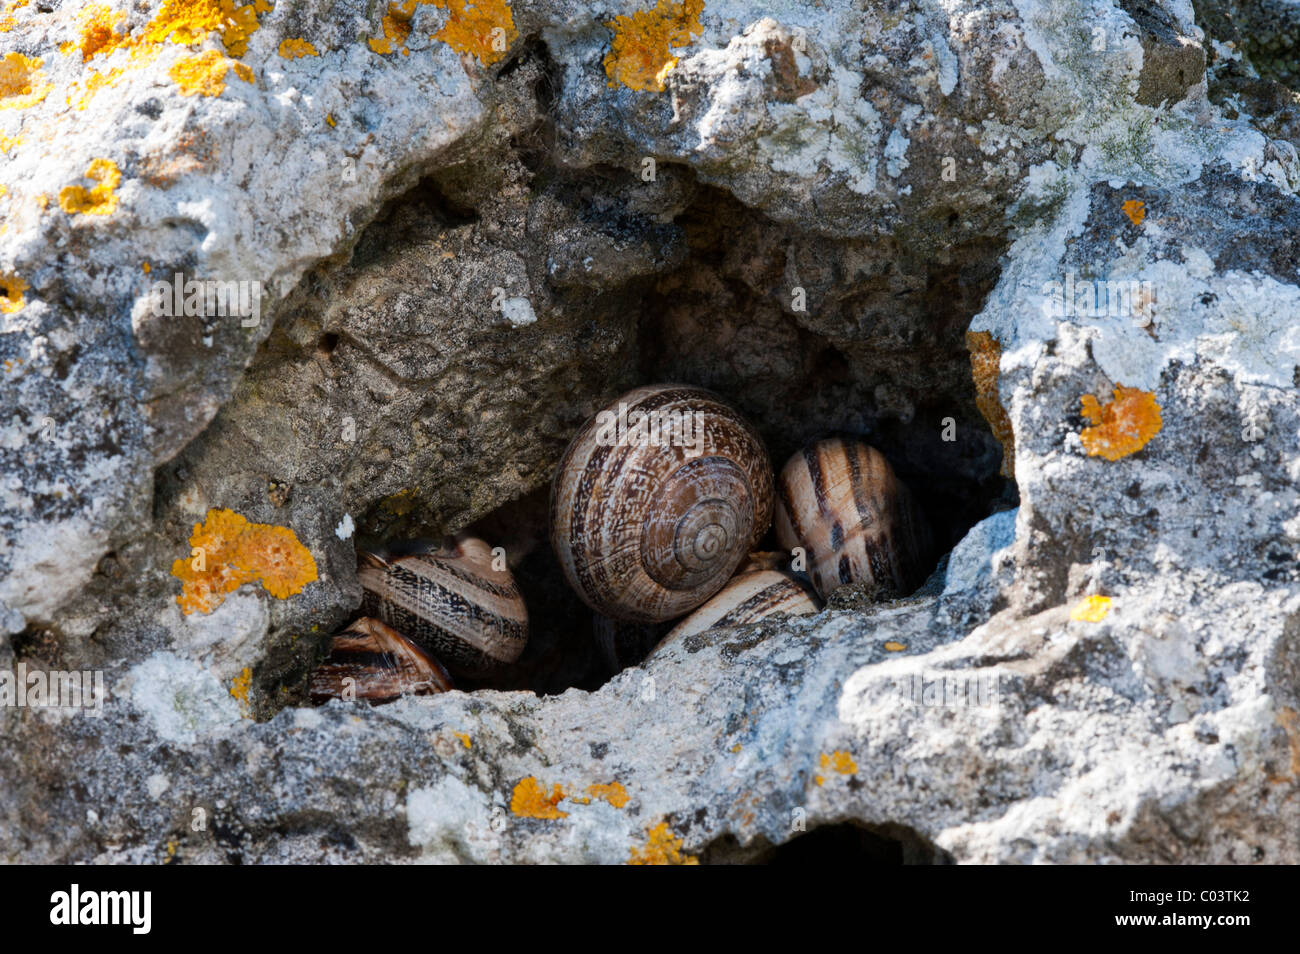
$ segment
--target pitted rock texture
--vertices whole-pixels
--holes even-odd
[[[98,714],[0,707],[0,856],[47,861],[761,861],[830,825],[854,824],[887,856],[908,861],[1300,862],[1300,427],[1297,91],[1262,23],[1288,24],[1288,4],[1032,0],[975,5],[847,3],[780,9],[734,0],[484,3],[476,16],[440,1],[387,13],[352,0],[248,9],[232,27],[204,0],[191,5],[0,6],[0,461],[0,668],[101,669],[110,695]],[[920,594],[884,605],[851,591],[820,616],[714,633],[664,650],[611,678],[545,550],[544,497],[552,466],[585,416],[627,387],[658,379],[712,386],[755,420],[778,464],[803,441],[842,428],[876,442],[929,505],[951,552]],[[303,683],[325,637],[356,610],[355,545],[483,527],[505,545],[540,627],[532,654],[501,686],[378,707],[304,707]],[[217,508],[292,530],[314,556],[320,578],[284,601],[245,586],[210,615],[182,615],[171,562],[188,558],[191,527]],[[159,315],[152,288],[175,277],[259,284],[257,314]],[[976,406],[976,391],[1003,408],[1015,441],[999,447]],[[994,353],[996,374],[972,382],[966,331]],[[1014,455],[1014,486],[997,476],[1002,452]]]

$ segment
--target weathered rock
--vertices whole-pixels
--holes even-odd
[[[23,861],[764,860],[807,832],[854,824],[875,857],[911,861],[1300,862],[1300,371],[1300,207],[1292,74],[1264,61],[1274,46],[1232,40],[1288,5],[1127,1],[1084,9],[1074,0],[1014,0],[973,9],[840,3],[773,14],[739,2],[482,4],[483,21],[443,30],[462,10],[428,2],[404,21],[340,0],[257,13],[258,27],[166,35],[170,13],[127,6],[108,34],[87,14],[19,6],[0,14],[16,86],[0,88],[0,363],[6,384],[0,426],[0,674],[23,667],[104,671],[110,694],[100,712],[0,707],[0,851]],[[609,679],[577,600],[562,587],[545,542],[545,488],[562,447],[588,414],[628,385],[674,379],[713,387],[752,417],[778,461],[807,439],[838,428],[867,435],[922,497],[951,552],[919,594],[880,606],[852,591],[819,615],[692,637]],[[493,688],[367,707],[304,708],[304,680],[325,635],[356,610],[356,542],[436,535],[473,525],[504,546],[537,624],[520,668]],[[313,555],[319,578],[285,600],[245,585],[210,614],[181,612],[172,561],[187,559],[192,525],[222,508],[292,532]],[[174,275],[264,283],[259,315],[156,315],[149,290]],[[1000,404],[1009,432],[1000,448],[980,413]]]

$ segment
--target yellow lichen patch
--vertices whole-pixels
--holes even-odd
[[[81,214],[108,215],[117,209],[118,201],[115,191],[121,180],[121,175],[116,163],[111,160],[100,158],[92,161],[84,177],[98,184],[90,190],[80,185],[68,185],[59,192],[59,203],[62,209],[69,214]]]
[[[0,12],[0,33],[9,32],[17,24],[12,14],[21,8],[27,6],[30,0],[10,0]]]
[[[236,676],[229,691],[230,695],[240,703],[241,714],[247,717],[251,717],[251,709],[249,698],[252,676],[250,668],[246,667]]]
[[[180,87],[183,96],[198,95],[213,97],[220,95],[226,88],[225,78],[232,70],[236,76],[250,84],[254,82],[254,76],[250,67],[224,56],[216,50],[209,50],[201,54],[183,59],[171,67],[167,75]]]
[[[268,12],[273,8],[266,0],[257,0],[253,3],[237,7],[232,0],[165,0],[161,10],[145,29],[143,41],[159,44],[168,41],[184,45],[190,45],[201,41],[214,31],[219,31],[226,50],[231,56],[242,57],[247,51],[248,38],[260,27],[256,14]]]
[[[677,64],[671,49],[689,45],[694,35],[702,31],[699,17],[704,8],[704,0],[659,0],[654,9],[616,17],[605,25],[615,31],[610,50],[604,60],[604,68],[612,86],[619,82],[632,89],[662,91],[666,74]]]
[[[332,128],[336,128],[337,124],[332,114],[326,114],[325,122]]]
[[[48,94],[52,87],[50,83],[43,82],[43,75],[40,69],[42,61],[37,58],[30,58],[18,53],[9,53],[0,59],[0,109],[21,109],[33,106],[41,102]]]
[[[1112,400],[1102,406],[1093,394],[1081,397],[1082,415],[1092,426],[1085,428],[1080,435],[1085,451],[1091,456],[1098,456],[1114,461],[1140,451],[1162,428],[1161,407],[1156,403],[1154,394],[1135,388],[1126,387],[1121,384],[1114,387]]]
[[[281,43],[278,49],[278,54],[282,59],[291,60],[308,56],[320,56],[313,44],[302,38],[286,38]]]
[[[647,830],[647,838],[643,847],[631,846],[628,865],[698,865],[698,858],[681,852],[682,839],[673,835],[665,820]]]
[[[1112,601],[1109,597],[1098,595],[1090,595],[1074,606],[1070,613],[1070,620],[1084,622],[1100,622],[1107,616],[1110,610]]]
[[[460,732],[453,732],[452,734],[458,738],[466,749],[470,749],[472,746],[471,739],[468,734]]]
[[[743,747],[741,743],[737,743],[729,750],[734,754],[739,754],[742,750]]]
[[[25,306],[24,293],[29,287],[25,281],[16,275],[0,273],[0,313],[7,314],[15,314]]]
[[[12,149],[22,144],[22,138],[17,136],[13,137],[7,137],[0,133],[0,153],[7,153]]]
[[[1122,210],[1134,225],[1141,225],[1145,219],[1146,213],[1145,205],[1142,200],[1130,199],[1123,203]]]
[[[884,647],[887,651],[894,652],[900,652],[906,650],[906,645],[895,641],[888,641],[884,643]]]
[[[246,583],[260,581],[265,589],[277,598],[284,599],[299,592],[309,583],[317,579],[317,568],[313,557],[288,528],[251,523],[231,510],[210,510],[204,524],[196,524],[190,539],[191,557],[175,560],[171,573],[183,582],[182,591],[177,600],[184,613],[211,612],[224,601],[226,595]]]
[[[434,37],[450,46],[459,53],[469,53],[475,56],[485,65],[496,63],[504,57],[509,45],[517,36],[512,11],[506,0],[431,0],[433,5],[449,12],[447,23]]]
[[[819,759],[820,768],[824,771],[833,771],[839,774],[849,775],[858,772],[858,767],[850,752],[842,749],[831,753],[821,753]]]
[[[586,789],[590,797],[603,799],[612,806],[619,809],[623,808],[628,802],[630,798],[624,787],[621,783],[615,781],[608,784],[593,784]]]
[[[998,379],[1000,368],[1001,344],[987,331],[973,332],[967,331],[966,344],[971,358],[972,376],[976,393],[976,405],[1003,449],[1001,474],[1014,481],[1014,435],[1009,417],[1000,402],[998,391]]]
[[[82,55],[82,61],[87,62],[100,53],[107,55],[120,48],[131,48],[133,41],[129,32],[118,32],[117,27],[125,18],[125,12],[116,12],[106,5],[92,4],[83,10],[80,15],[82,26],[79,43],[69,44],[67,48],[60,48],[65,52],[71,52],[71,49],[79,49]]]
[[[114,85],[124,74],[124,70],[120,68],[114,68],[106,72],[92,72],[84,84],[82,95],[74,100],[73,93],[82,84],[74,83],[69,89],[66,99],[68,105],[78,110],[84,110],[90,100],[100,89]]]
[[[516,816],[546,819],[556,819],[568,817],[568,813],[557,809],[558,803],[566,797],[559,783],[554,785],[552,792],[549,796],[535,776],[528,776],[517,783],[512,793],[511,810]]]

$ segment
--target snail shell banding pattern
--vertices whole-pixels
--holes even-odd
[[[666,636],[661,646],[681,638],[716,628],[745,625],[775,614],[802,615],[814,614],[822,608],[820,601],[808,582],[785,570],[770,567],[766,561],[760,560],[743,567],[721,591],[675,626]]]
[[[419,645],[455,673],[472,677],[485,675],[517,660],[527,643],[528,621],[526,606],[508,568],[493,569],[493,553],[487,543],[475,537],[459,536],[435,552],[414,554],[388,559],[367,551],[359,551],[358,578],[364,590],[363,612],[384,622]]]
[[[778,477],[775,528],[780,545],[788,550],[804,548],[809,576],[823,600],[840,585],[866,579],[893,588],[898,595],[905,595],[921,583],[928,537],[923,519],[916,509],[908,489],[897,478],[883,455],[862,441],[849,438],[831,438],[813,443],[791,457]]]
[[[331,639],[327,657],[311,675],[309,689],[312,701],[318,703],[334,698],[352,697],[378,703],[390,701],[407,694],[426,694],[448,691],[454,687],[450,677],[440,663],[413,642],[379,621],[371,618],[360,618]]]
[[[749,423],[710,391],[689,386],[656,385],[634,389],[594,416],[571,442],[558,467],[551,493],[551,541],[568,582],[590,607],[610,617],[634,622],[661,622],[693,610],[721,589],[770,524],[773,502],[772,474],[763,441]],[[665,422],[678,422],[677,432]]]

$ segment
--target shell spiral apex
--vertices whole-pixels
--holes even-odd
[[[594,415],[572,440],[557,469],[551,492],[551,541],[568,582],[593,609],[613,618],[639,622],[661,622],[691,611],[721,589],[770,525],[773,503],[772,477],[765,446],[753,426],[712,392],[691,386],[657,385],[634,389]]]

